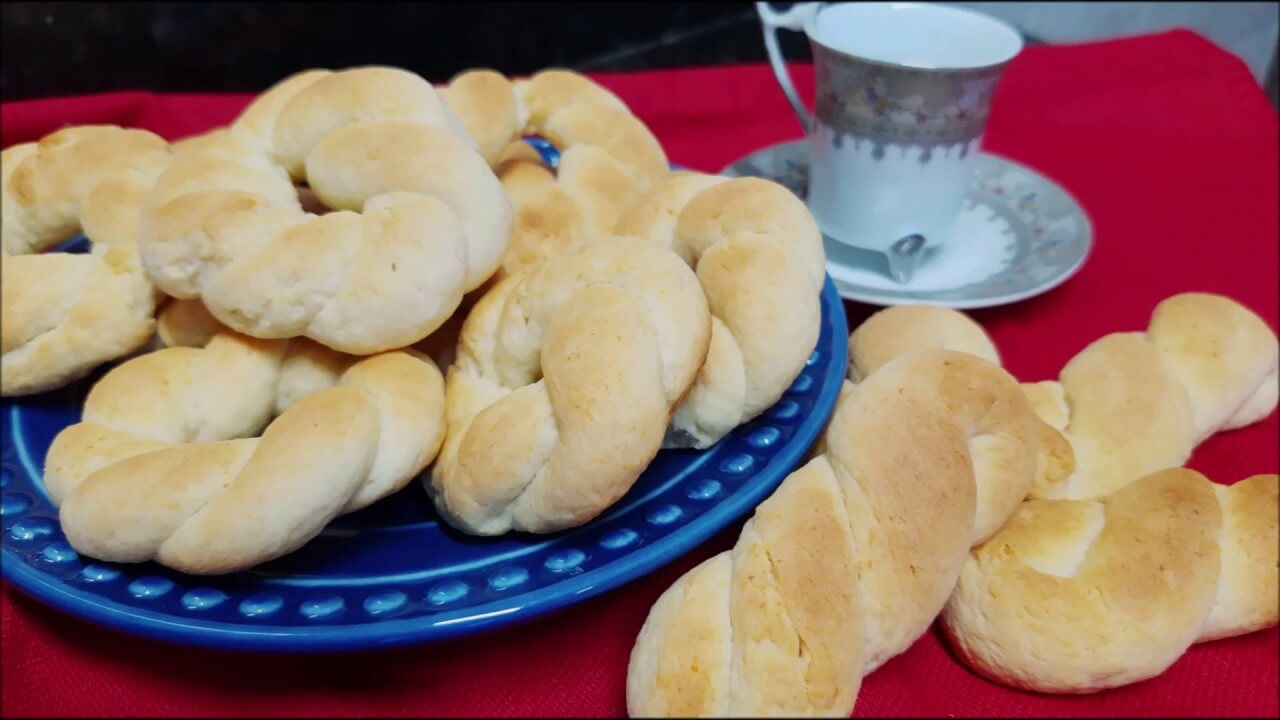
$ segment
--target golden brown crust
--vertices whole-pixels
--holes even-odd
[[[495,284],[472,308],[462,328],[454,364],[449,368],[446,392],[449,433],[439,461],[434,466],[429,487],[443,516],[456,526],[476,534],[498,534],[513,530],[547,532],[583,524],[621,497],[657,453],[672,410],[690,386],[706,351],[711,324],[703,296],[692,271],[671,253],[636,238],[615,237],[573,248]]]
[[[1000,365],[999,355],[993,343],[980,326],[966,315],[946,308],[924,305],[901,305],[877,311],[853,330],[848,341],[849,362],[848,377],[855,382],[859,382],[887,362],[899,356],[922,349],[936,348],[967,352],[995,364]]]
[[[1247,309],[1224,297],[1188,292],[1159,303],[1147,332],[1112,333],[1090,344],[1065,366],[1058,381],[1023,385],[1041,419],[1042,447],[1032,497],[998,533],[973,553],[942,618],[958,654],[981,673],[1011,686],[1047,692],[1087,693],[1134,682],[1159,674],[1195,642],[1254,631],[1277,622],[1277,476],[1256,476],[1231,487],[1213,484],[1193,471],[1167,468],[1184,463],[1198,442],[1215,432],[1259,419],[1274,409],[1277,345],[1271,330]]]
[[[1214,487],[1223,515],[1223,529],[1220,538],[1222,565],[1215,603],[1196,641],[1201,642],[1248,633],[1276,625],[1280,618],[1280,605],[1275,601],[1280,595],[1280,525],[1277,519],[1280,481],[1276,474],[1259,474],[1239,481],[1228,487],[1220,485]]]
[[[95,384],[86,400],[83,419],[56,435],[46,458],[45,484],[60,509],[60,520],[70,543],[81,553],[106,561],[135,562],[151,560],[191,574],[219,574],[243,570],[295,550],[313,537],[336,515],[360,508],[403,487],[433,459],[443,439],[443,379],[430,359],[403,351],[362,358],[342,356],[308,341],[259,340],[228,332],[214,334],[203,347],[174,347],[139,356],[116,367]]]
[[[1191,405],[1193,427],[1197,443],[1219,430],[1246,425],[1266,416],[1275,407],[1277,355],[1280,351],[1275,335],[1262,319],[1238,303],[1221,296],[1204,293],[1181,293],[1160,303],[1153,313],[1147,335],[1164,363],[1185,389]]]
[[[546,124],[557,111],[567,106],[580,103],[626,110],[626,105],[612,92],[574,71],[560,68],[550,68],[539,71],[526,80],[515,83],[516,93],[523,108],[524,118],[522,125],[534,132],[541,133]]]
[[[850,338],[850,381],[809,464],[789,477],[766,505],[781,503],[791,486],[828,482],[842,493],[855,559],[833,558],[822,586],[797,598],[839,598],[856,619],[808,633],[801,632],[804,602],[787,603],[761,551],[809,543],[831,556],[844,546],[836,533],[808,516],[808,505],[791,492],[788,530],[765,543],[749,523],[733,552],[712,558],[677,583],[655,603],[633,649],[628,675],[628,711],[633,715],[682,716],[848,714],[858,687],[856,674],[832,675],[816,694],[809,673],[808,640],[835,636],[860,649],[862,669],[869,672],[918,637],[945,602],[944,627],[961,657],[981,674],[1017,687],[1050,692],[1090,692],[1162,673],[1191,643],[1244,633],[1277,624],[1280,571],[1276,475],[1253,476],[1230,487],[1212,484],[1194,471],[1175,468],[1124,479],[1108,493],[1072,481],[1082,446],[1087,463],[1115,462],[1131,469],[1195,444],[1201,418],[1213,418],[1220,430],[1264,416],[1274,405],[1274,335],[1241,307],[1224,299],[1176,296],[1160,306],[1148,334],[1115,334],[1090,346],[1058,381],[1020,385],[978,356],[998,357],[982,329],[954,311],[905,307],[881,311]],[[1106,435],[1087,446],[1086,428],[1113,427],[1127,418],[1150,426],[1122,429],[1135,455],[1121,458],[1125,445]],[[1202,344],[1183,336],[1206,323],[1216,323]],[[852,582],[843,568],[855,563]]]
[[[640,631],[628,670],[626,695],[629,715],[635,717],[725,717],[728,713],[732,633],[729,610],[732,563],[729,553],[720,553],[686,573],[658,599]]]
[[[489,69],[474,69],[461,72],[454,76],[441,94],[446,103],[457,115],[469,135],[476,140],[481,154],[490,165],[496,167],[517,134],[519,129],[519,110],[510,83],[504,75]]]
[[[1277,476],[1256,476],[1231,487],[1215,485],[1194,471],[1176,468],[1146,475],[1100,500],[1034,500],[1024,503],[1008,524],[973,554],[943,615],[944,627],[960,655],[979,672],[1010,686],[1044,692],[1085,693],[1136,682],[1161,673],[1193,643],[1253,631],[1276,623]]]
[[[156,323],[158,344],[162,347],[205,347],[216,334],[229,331],[227,327],[216,320],[201,301],[195,300],[170,299],[157,314]]]
[[[654,135],[614,94],[583,75],[567,70],[548,68],[525,80],[510,81],[492,70],[471,70],[454,77],[443,96],[479,143],[488,161],[496,170],[512,202],[515,218],[508,250],[500,273],[506,276],[569,247],[613,234],[619,216],[639,195],[669,175],[666,156]],[[560,150],[560,161],[554,171],[543,163],[538,152],[520,139],[524,135],[540,135]],[[540,174],[528,172],[531,166],[545,170]]]
[[[781,185],[757,178],[732,179],[695,173],[670,175],[628,208],[617,223],[617,232],[642,237],[677,253],[696,270],[714,319],[711,348],[690,396],[678,410],[666,444],[675,447],[706,447],[776,402],[801,371],[817,342],[820,320],[819,294],[826,274],[820,230],[801,200]]]
[[[231,126],[184,142],[173,165],[158,179],[142,213],[140,245],[142,263],[160,288],[174,297],[203,300],[217,320],[239,332],[263,338],[307,337],[344,353],[371,354],[410,345],[429,335],[452,315],[466,292],[482,285],[496,269],[507,244],[511,218],[509,201],[459,119],[424,79],[401,69],[373,66],[338,71],[309,71],[286,78],[254,101]],[[292,182],[306,180],[311,194],[334,213],[314,214],[303,208]]]
[[[156,293],[141,268],[136,243],[140,208],[144,197],[172,157],[167,142],[152,133],[113,126],[77,126],[56,131],[36,142],[13,146],[0,153],[0,255],[4,256],[2,317],[4,354],[0,359],[0,394],[10,397],[53,390],[82,377],[102,363],[127,355],[143,346],[152,333]],[[83,232],[94,243],[90,255],[36,255]]]
[[[1189,457],[1194,438],[1191,410],[1184,388],[1165,367],[1152,344],[1140,333],[1113,333],[1092,343],[1065,365],[1059,378],[1071,413],[1066,432],[1077,454],[1080,475],[1068,492],[1071,497],[1086,498],[1102,496],[1144,474],[1160,468],[1180,466]]]
[[[1196,445],[1215,432],[1251,423],[1269,414],[1276,405],[1278,343],[1275,335],[1258,316],[1229,298],[1201,293],[1185,293],[1169,297],[1156,306],[1147,332],[1112,333],[1090,344],[1067,363],[1059,378],[1068,420],[1062,428],[1074,451],[1078,467],[1061,482],[1042,489],[1041,497],[1100,498],[1145,474],[1184,463]]]
[[[848,717],[863,676],[907,647],[926,630],[944,604],[964,564],[970,544],[1000,522],[1026,493],[1035,472],[1039,422],[1017,382],[1000,368],[970,354],[944,350],[923,350],[888,361],[857,385],[848,384],[826,430],[819,455],[789,476],[748,522],[733,549],[704,563],[674,585],[655,604],[633,648],[628,674],[628,711],[633,716],[691,716],[823,715]]]

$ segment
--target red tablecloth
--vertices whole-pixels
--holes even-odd
[[[1277,116],[1242,63],[1194,34],[1174,32],[1100,44],[1029,48],[1010,68],[997,96],[986,147],[1031,166],[1060,181],[1082,202],[1096,225],[1096,249],[1079,275],[1050,294],[1012,306],[973,313],[994,336],[1010,370],[1022,380],[1050,379],[1074,353],[1105,332],[1143,329],[1155,303],[1179,291],[1200,290],[1229,294],[1277,324]],[[3,715],[569,715],[624,714],[624,677],[631,644],[653,600],[687,568],[732,544],[737,526],[676,563],[607,595],[531,624],[450,644],[335,657],[263,657],[169,646],[100,629],[39,605],[6,585],[0,597],[3,664],[1,700]],[[1144,683],[1091,696],[1055,697],[1016,692],[981,680],[956,662],[934,631],[865,680],[854,715],[1010,716],[1277,715],[1277,632],[1273,630],[1194,647],[1162,676]],[[652,126],[675,162],[711,172],[759,146],[799,136],[799,128],[765,65],[597,76]],[[33,139],[63,124],[97,122],[142,126],[172,139],[229,121],[248,99],[245,95],[160,95],[132,92],[3,105],[3,145]],[[1277,417],[1212,439],[1196,452],[1190,465],[1222,483],[1277,469]],[[812,68],[795,67],[798,84],[812,97]],[[871,308],[849,305],[851,325],[867,315]]]

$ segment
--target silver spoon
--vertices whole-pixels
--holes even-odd
[[[909,282],[924,255],[925,238],[916,232],[898,240],[892,245],[886,255],[891,276],[897,283],[904,284]]]

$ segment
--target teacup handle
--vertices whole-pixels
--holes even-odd
[[[780,28],[796,31],[803,31],[808,20],[818,10],[819,2],[797,2],[784,12],[777,12],[771,9],[768,2],[755,2],[756,8],[762,22],[765,45],[771,66],[777,81],[807,135],[812,125],[812,117],[798,95],[784,62],[775,31]]]

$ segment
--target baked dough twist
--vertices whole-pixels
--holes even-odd
[[[1268,415],[1277,406],[1277,370],[1280,354],[1275,333],[1254,313],[1227,297],[1203,293],[1180,293],[1156,305],[1147,332],[1116,332],[1091,343],[1064,366],[1057,381],[1037,383],[1033,402],[1046,421],[1058,425],[1075,450],[1076,471],[1064,481],[1037,494],[1041,497],[1100,498],[1151,472],[1184,464],[1197,444],[1216,432],[1246,426]]]
[[[972,545],[985,539],[1026,494],[1036,472],[1040,422],[1015,380],[999,367],[968,353],[937,349],[909,353],[886,362],[855,385],[847,383],[818,448],[818,455],[788,477],[745,525],[733,549],[707,560],[678,580],[653,606],[632,651],[627,680],[628,711],[634,716],[849,715],[863,675],[905,649],[927,629],[951,592]]]
[[[53,390],[82,377],[101,364],[141,348],[152,334],[156,295],[140,266],[136,245],[138,214],[142,198],[171,159],[168,142],[149,132],[110,126],[83,126],[60,129],[37,142],[14,145],[0,153],[0,364],[0,394],[11,397]],[[42,253],[84,232],[93,243],[89,254]]]
[[[177,298],[201,298],[219,321],[240,332],[262,338],[307,337],[344,353],[369,354],[412,344],[438,328],[457,308],[465,291],[478,287],[493,273],[506,247],[512,211],[500,184],[457,119],[426,80],[404,70],[368,66],[339,72],[310,71],[286,78],[254,101],[230,127],[196,140],[159,179],[142,213],[140,245],[144,267],[161,289]],[[336,211],[316,216],[303,210],[293,183],[305,181],[321,203]]]
[[[515,209],[511,245],[503,262],[504,272],[514,272],[570,247],[612,234],[642,237],[672,248],[696,270],[714,316],[711,346],[705,365],[686,402],[678,409],[664,446],[706,448],[777,401],[798,374],[817,341],[820,324],[819,296],[825,276],[821,234],[803,202],[777,183],[752,178],[735,180],[698,173],[666,171],[666,159],[656,139],[616,96],[578,73],[548,69],[508,89],[502,75],[488,71],[469,71],[454,78],[446,97],[494,163]],[[557,172],[552,172],[534,153],[528,158],[509,144],[521,132],[546,135],[562,152]],[[489,113],[468,112],[467,108],[487,108]]]
[[[154,561],[188,574],[233,573],[287,554],[311,540],[333,517],[365,506],[400,489],[434,458],[443,439],[443,379],[432,361],[403,350],[362,358],[342,355],[305,340],[262,340],[224,331],[213,336],[204,347],[173,347],[136,357],[109,371],[88,393],[82,420],[57,434],[46,456],[45,485],[60,510],[60,521],[70,544],[83,554],[110,562]],[[197,329],[186,338],[199,343],[203,333]]]
[[[676,252],[695,269],[713,317],[711,342],[707,358],[689,395],[675,415],[666,446],[706,448],[775,403],[800,373],[818,341],[821,317],[819,296],[825,279],[825,258],[820,231],[804,203],[784,186],[758,178],[728,179],[720,176],[677,172],[639,199],[619,218],[616,233],[646,238]]]
[[[943,613],[944,627],[961,655],[985,675],[1023,688],[1081,692],[1157,675],[1193,641],[1239,634],[1276,623],[1277,577],[1277,475],[1254,476],[1231,487],[1213,485],[1195,472],[1174,468],[1150,474],[1098,501],[1034,499],[1018,505],[1008,523],[978,545],[965,563]],[[848,555],[827,566],[814,557],[849,544],[816,541],[831,530],[799,499],[806,484],[821,485],[829,474],[856,479],[839,487],[857,503],[876,507],[879,496],[895,490],[913,501],[940,501],[938,491],[918,493],[918,481],[882,489],[874,482],[883,476],[854,463],[876,463],[910,476],[912,464],[894,462],[900,447],[915,443],[916,464],[945,450],[921,421],[896,436],[894,423],[882,420],[846,437],[863,443],[844,455],[855,462],[832,462],[849,443],[833,444],[854,404],[873,402],[862,413],[902,400],[891,393],[861,394],[899,366],[956,350],[980,365],[999,356],[981,328],[957,312],[927,307],[897,307],[873,315],[850,336],[850,377],[866,380],[854,390],[847,386],[814,461],[792,475],[758,511],[733,550],[695,568],[658,599],[636,643],[628,676],[628,707],[633,715],[816,713],[848,714],[858,687],[850,661],[848,619],[831,620],[842,609],[857,616],[864,583],[882,587],[882,575],[904,560],[915,578],[919,568],[877,524],[853,517],[875,571],[848,581]],[[1169,299],[1157,309],[1149,335],[1189,381],[1183,392],[1207,404],[1191,403],[1190,417],[1202,417],[1201,434],[1215,417],[1223,429],[1267,415],[1274,381],[1274,337],[1257,318],[1226,298],[1189,293]],[[1056,428],[1091,427],[1073,424],[1073,382],[1088,375],[1063,372],[1065,392],[1054,383],[1023,384],[1021,392],[1040,416],[1034,479],[1027,487],[1034,497],[1095,486],[1075,466],[1073,448]],[[911,534],[902,547],[933,539],[938,512],[883,512],[894,532]],[[1110,366],[1142,389],[1144,372],[1160,378],[1165,366],[1133,368],[1106,338],[1087,349],[1079,369],[1107,363],[1086,353],[1116,353]],[[1083,402],[1101,417],[1099,405],[1109,401],[1113,413],[1142,413],[1112,377],[1111,392]],[[976,527],[999,526],[1000,510],[983,513],[980,493]],[[767,561],[759,571],[747,565],[751,548],[764,547]],[[926,371],[905,382],[906,392],[932,384]],[[1006,464],[978,462],[977,476]],[[979,434],[970,444],[981,450],[993,437]],[[1018,502],[1013,492],[1002,495],[1005,509]],[[1141,444],[1126,460],[1141,464]],[[826,504],[830,491],[809,494]],[[943,468],[964,466],[953,457]]]
[[[665,178],[669,170],[665,153],[652,132],[613,93],[584,76],[568,70],[548,69],[514,82],[491,70],[469,70],[455,77],[443,95],[496,169],[515,210],[509,248],[502,262],[501,274],[510,274],[567,247],[613,234],[618,218],[634,199]],[[556,169],[547,166],[536,151],[519,138],[523,135],[541,135],[561,151]]]
[[[612,237],[566,250],[540,264],[503,279],[476,303],[464,324],[446,385],[447,437],[428,487],[442,515],[452,524],[473,534],[492,535],[514,530],[548,532],[579,525],[595,517],[625,493],[657,453],[672,412],[690,386],[706,353],[711,327],[705,299],[693,272],[674,254],[639,238]]]
[[[1034,499],[1022,504],[1007,524],[972,555],[942,616],[945,633],[960,657],[982,675],[1012,687],[1055,693],[1085,693],[1121,686],[1159,675],[1194,643],[1248,633],[1276,624],[1279,596],[1277,563],[1277,475],[1256,475],[1229,486],[1216,484],[1191,469],[1174,468],[1153,472],[1096,501]]]
[[[1222,296],[1187,292],[1159,303],[1146,333],[1112,333],[1092,343],[1065,365],[1058,382],[1039,383],[1036,401],[1046,420],[1063,428],[1077,459],[1075,472],[1037,488],[1002,530],[974,552],[943,615],[943,625],[959,655],[981,674],[1011,686],[1048,692],[1092,692],[1157,676],[1181,656],[1192,643],[1246,633],[1276,624],[1280,613],[1277,475],[1256,475],[1230,486],[1214,484],[1195,471],[1172,467],[1184,463],[1196,444],[1215,432],[1248,424],[1268,415],[1276,403],[1277,340],[1265,323],[1244,307]]]

